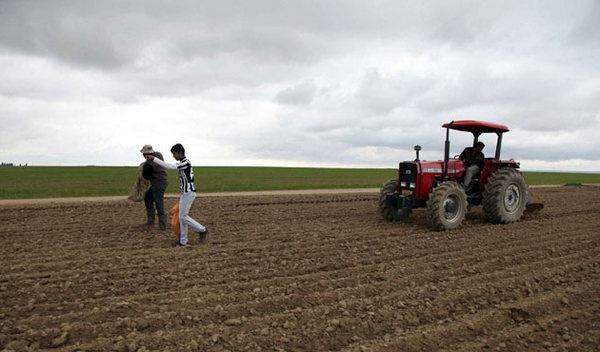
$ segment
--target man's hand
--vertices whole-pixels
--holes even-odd
[[[145,154],[144,157],[147,158],[145,159],[150,161],[154,160],[155,156],[154,158],[154,155],[150,154]]]

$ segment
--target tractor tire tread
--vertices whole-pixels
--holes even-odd
[[[527,190],[527,186],[523,176],[519,171],[513,168],[502,168],[490,175],[484,188],[483,197],[483,209],[487,220],[496,224],[506,224],[518,221],[521,217],[525,209]],[[510,184],[515,184],[519,189],[519,196],[517,209],[513,212],[509,212],[505,209],[504,196],[506,189]]]

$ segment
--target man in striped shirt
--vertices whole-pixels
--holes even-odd
[[[199,243],[205,243],[208,237],[208,232],[207,228],[193,219],[189,214],[189,212],[196,196],[196,190],[194,184],[194,177],[192,165],[185,155],[185,148],[180,144],[175,144],[171,149],[171,153],[177,162],[173,164],[168,163],[156,158],[152,155],[147,155],[146,158],[165,168],[178,170],[179,174],[181,196],[179,202],[179,216],[181,233],[180,238],[174,245],[185,246],[188,244],[188,225],[194,230],[199,233]]]

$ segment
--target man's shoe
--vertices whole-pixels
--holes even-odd
[[[162,231],[166,231],[167,229],[167,223],[166,216],[164,215],[159,215],[159,220],[158,222],[159,226],[159,230]]]
[[[473,198],[478,196],[476,187],[472,185],[468,185],[470,186],[467,186],[465,192],[467,196]]]
[[[153,229],[154,228],[154,224],[152,223],[144,223],[139,225],[136,227],[144,231],[149,231]]]
[[[208,229],[203,230],[205,231],[200,231],[199,234],[199,242],[201,243],[205,243],[208,239]]]
[[[183,244],[178,240],[174,242],[173,241],[173,246],[176,247],[186,247],[189,245],[187,244]]]

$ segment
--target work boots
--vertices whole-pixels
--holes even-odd
[[[146,222],[143,226],[147,227],[151,227],[154,225],[155,221],[155,214],[154,209],[146,209],[147,216],[147,220]]]
[[[167,228],[167,220],[166,215],[162,214],[164,215],[159,215],[159,228],[161,231],[165,231]]]
[[[141,227],[148,229],[152,228],[154,225],[156,217],[154,209],[146,209],[147,215],[147,220]],[[167,218],[165,214],[158,216],[158,220],[159,226],[160,231],[166,231],[167,227]]]

